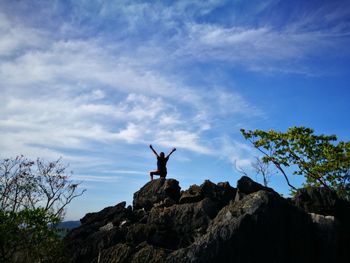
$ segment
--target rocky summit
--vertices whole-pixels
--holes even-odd
[[[72,263],[91,262],[95,263],[140,262],[235,262],[239,263],[268,262],[350,262],[348,252],[350,248],[350,203],[337,197],[337,195],[324,188],[308,188],[299,190],[293,198],[284,198],[272,189],[261,185],[246,177],[242,177],[237,183],[236,189],[226,182],[215,184],[207,180],[201,185],[193,185],[184,191],[180,191],[179,182],[173,179],[159,179],[149,182],[134,194],[133,206],[126,207],[125,201],[95,213],[89,213],[81,219],[81,226],[70,231],[65,240],[66,248]]]

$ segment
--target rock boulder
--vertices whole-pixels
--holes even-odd
[[[180,197],[180,189],[179,182],[174,179],[165,179],[161,178],[159,179],[153,180],[147,183],[138,191],[134,193],[133,204],[133,209],[144,209],[147,211],[151,209],[155,204],[162,202],[164,206],[168,206],[177,203]]]
[[[229,182],[224,182],[215,184],[208,180],[205,180],[205,182],[199,186],[195,185],[190,186],[188,190],[182,192],[180,198],[179,203],[188,203],[199,202],[205,198],[209,198],[221,206],[227,205],[230,200],[234,199],[236,193],[236,189],[230,186]]]
[[[262,190],[270,192],[276,193],[272,188],[266,187],[254,181],[249,177],[245,176],[242,176],[237,182],[237,191],[235,199],[238,200],[242,199],[245,196],[252,193]]]

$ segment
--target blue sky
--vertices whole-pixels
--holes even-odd
[[[235,163],[256,178],[249,165],[257,154],[239,133],[239,128],[285,130],[291,126],[306,126],[315,129],[316,133],[335,134],[342,140],[350,140],[349,106],[350,92],[350,5],[348,1],[279,1],[275,0],[265,1],[104,1],[100,0],[42,1],[0,1],[0,87],[2,102],[0,106],[0,157],[7,157],[23,154],[31,158],[41,157],[47,160],[62,158],[74,172],[73,179],[80,181],[87,192],[68,207],[66,219],[78,219],[88,212],[96,211],[124,200],[132,203],[132,194],[148,181],[148,171],[155,168],[156,163],[148,145],[153,144],[156,150],[168,152],[173,146],[177,149],[168,164],[169,177],[178,179],[183,190],[192,184],[200,184],[206,179],[216,182],[227,181],[234,185],[240,176],[234,168]],[[270,185],[284,195],[289,191],[280,175],[271,178]],[[291,177],[293,184],[300,185],[301,179]]]

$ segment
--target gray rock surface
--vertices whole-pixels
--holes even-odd
[[[262,190],[270,192],[275,192],[272,188],[266,187],[254,181],[250,178],[246,176],[242,176],[237,182],[237,190],[235,198],[235,200],[240,200],[245,196],[252,193]]]
[[[315,248],[315,244],[311,226],[312,222],[309,216],[291,205],[286,201],[274,193],[261,190],[246,196],[241,200],[231,203],[222,209],[208,227],[207,233],[196,240],[193,244],[186,248],[176,251],[168,258],[169,262],[235,262],[239,263],[252,262],[321,262],[315,258],[317,249]]]
[[[159,179],[148,183],[134,194],[134,207],[125,207],[125,202],[104,209],[97,213],[90,213],[81,219],[81,226],[71,231],[65,239],[67,251],[72,263],[93,263],[176,262],[204,262],[233,262],[238,263],[271,262],[349,262],[347,253],[349,249],[349,221],[345,221],[349,202],[330,200],[335,196],[315,197],[315,194],[310,194],[305,205],[304,199],[297,195],[293,200],[284,199],[272,189],[263,186],[244,176],[238,181],[236,190],[227,183],[215,184],[207,180],[200,186],[194,185],[180,194],[180,187],[175,179]],[[337,209],[328,209],[338,202]],[[320,204],[315,211],[313,203]],[[324,197],[327,201],[321,201]]]
[[[222,206],[227,205],[229,201],[233,199],[236,193],[236,189],[230,186],[229,182],[224,182],[215,184],[208,180],[206,180],[203,184],[199,186],[195,185],[191,185],[188,190],[181,192],[181,196],[179,202],[180,203],[191,203],[200,201],[207,197],[213,200],[218,203],[218,205]]]
[[[170,205],[177,203],[180,197],[180,190],[179,181],[172,179],[165,179],[161,178],[149,182],[145,185],[138,191],[134,193],[133,204],[134,209],[142,209],[149,210],[156,204],[160,202],[166,203],[163,201],[167,199],[167,202]]]
[[[318,237],[318,242],[322,252],[320,253],[327,251],[327,254],[323,253],[323,258],[336,262],[348,257],[348,253],[350,249],[350,204],[349,202],[338,197],[337,194],[329,189],[322,187],[306,187],[308,188],[299,189],[292,200],[293,203],[299,208],[310,214],[314,224],[316,236]]]
[[[293,201],[297,207],[299,207],[308,212],[313,213],[327,215],[335,215],[338,206],[340,205],[339,202],[340,201],[335,192],[325,188],[307,187],[308,188],[299,189],[295,195]]]

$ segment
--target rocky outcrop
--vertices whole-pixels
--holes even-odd
[[[150,210],[156,203],[162,203],[158,205],[168,206],[177,203],[180,197],[180,188],[178,180],[159,178],[161,179],[154,180],[149,182],[138,191],[134,193],[133,205],[134,209],[141,209]]]
[[[315,259],[316,254],[315,241],[310,227],[312,223],[308,215],[299,210],[277,195],[273,193],[265,191],[259,191],[246,196],[241,200],[231,203],[222,209],[208,227],[206,234],[197,239],[191,246],[173,253],[171,262],[273,262],[321,262]]]
[[[350,220],[350,203],[338,197],[336,193],[329,189],[321,187],[306,187],[308,188],[299,189],[293,199],[294,204],[307,212],[319,214],[324,215],[331,215],[343,220]]]
[[[263,186],[260,184],[254,181],[250,178],[246,176],[242,176],[237,182],[237,190],[235,198],[235,200],[240,200],[245,196],[258,191],[261,190],[263,190],[269,192],[276,192],[271,188],[270,188]]]
[[[308,188],[299,189],[292,200],[295,205],[309,214],[314,223],[315,233],[324,259],[328,258],[329,262],[336,262],[342,258],[346,258],[350,247],[350,203],[338,197],[334,191],[323,187],[306,187]]]
[[[240,262],[347,262],[346,253],[350,239],[340,231],[346,233],[350,222],[344,222],[344,211],[339,215],[338,210],[347,209],[347,201],[332,200],[338,196],[329,196],[322,190],[314,190],[320,192],[320,196],[310,193],[306,198],[304,192],[298,193],[293,200],[284,199],[272,189],[263,186],[253,181],[248,177],[243,177],[238,181],[236,190],[227,183],[215,184],[207,180],[201,186],[193,185],[187,190],[181,192],[178,182],[173,179],[159,179],[151,181],[134,194],[133,208],[126,206],[125,202],[104,209],[97,213],[90,213],[81,219],[81,226],[71,231],[66,238],[66,247],[72,262],[109,262],[184,262]],[[337,202],[342,202],[342,208],[330,209]]]
[[[195,185],[191,185],[188,190],[182,192],[180,198],[179,203],[191,203],[198,202],[202,200],[207,197],[215,201],[222,206],[226,205],[232,198],[233,200],[237,190],[230,186],[229,182],[215,184],[208,180],[206,180],[201,186]]]
[[[66,241],[66,246],[71,262],[91,262],[98,254],[102,249],[112,246],[117,243],[121,242],[125,242],[125,237],[127,233],[127,226],[139,220],[143,213],[133,213],[131,206],[125,208],[126,202],[122,202],[114,206],[106,208],[97,213],[89,213],[81,219],[81,226],[69,232]]]

